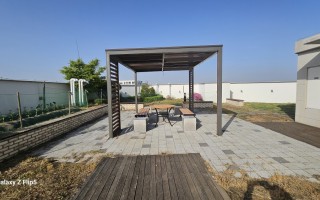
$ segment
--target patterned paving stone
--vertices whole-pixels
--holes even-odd
[[[281,157],[272,157],[274,160],[280,163],[290,163],[290,162]]]
[[[200,147],[207,147],[210,146],[206,143],[199,143]]]
[[[60,139],[49,143],[45,146],[38,149],[33,153],[47,157],[53,157],[64,162],[66,161],[65,157],[72,157],[72,152],[82,153],[89,152],[93,150],[99,150],[108,154],[129,154],[152,155],[166,153],[174,154],[194,152],[192,153],[198,153],[214,167],[220,171],[227,169],[228,166],[237,170],[239,168],[248,172],[251,177],[259,176],[264,177],[271,176],[275,170],[281,173],[289,173],[293,175],[297,175],[306,173],[320,177],[320,149],[251,123],[237,118],[230,123],[227,128],[229,132],[225,132],[222,136],[217,136],[216,131],[216,114],[210,114],[206,111],[202,113],[198,112],[196,117],[201,122],[201,126],[197,127],[197,131],[191,132],[185,132],[181,129],[182,125],[182,121],[176,121],[172,127],[169,123],[162,123],[159,127],[154,127],[154,123],[151,119],[147,133],[134,132],[133,127],[134,111],[123,111],[121,114],[121,125],[124,131],[122,135],[114,138],[108,138],[108,119],[107,117],[88,125],[83,128],[70,132]],[[230,120],[231,116],[223,114],[223,127]],[[67,162],[76,162],[71,159]]]
[[[286,141],[278,141],[282,144],[292,144]]]
[[[236,154],[231,150],[222,150],[224,153],[228,155],[229,154]]]
[[[179,133],[184,133],[184,131],[176,131]]]
[[[151,148],[151,144],[144,144],[143,143],[142,148]]]

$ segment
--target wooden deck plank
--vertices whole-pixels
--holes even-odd
[[[84,198],[80,198],[83,199],[92,199],[92,198],[95,194],[98,195],[99,195],[102,190],[103,189],[106,178],[107,178],[111,175],[110,174],[114,168],[114,167],[120,158],[116,158],[118,159],[114,159],[108,164],[110,165],[105,165],[105,166],[101,172],[99,176],[93,183],[91,187],[91,190],[86,194]]]
[[[147,200],[149,199],[151,180],[151,156],[149,155],[147,156],[146,156],[145,173],[144,178],[143,191],[142,200]]]
[[[191,176],[192,174],[192,172],[189,172],[187,167],[185,166],[189,164],[190,163],[185,163],[183,157],[183,155],[178,155],[177,154],[176,159],[180,161],[180,170],[183,174],[185,178],[190,189],[192,195],[194,200],[195,199],[200,200],[200,195],[193,181]]]
[[[163,200],[163,194],[162,179],[161,160],[160,156],[156,156],[156,161],[155,165],[156,173],[156,191],[157,199],[159,200]]]
[[[150,189],[150,194],[149,199],[151,199],[155,200],[156,198],[156,178],[155,176],[156,172],[155,165],[156,159],[155,161],[156,156],[152,155],[151,157],[150,168],[151,172],[150,175],[151,173]]]
[[[128,161],[129,161],[129,157],[127,156],[125,156],[121,163],[121,164],[118,169],[117,174],[116,172],[115,177],[110,187],[109,192],[106,186],[103,191],[102,191],[98,199],[111,199],[115,192],[118,184],[125,168]]]
[[[136,164],[137,156],[133,156],[132,162],[131,163],[129,172],[127,176],[127,179],[126,179],[124,187],[122,192],[121,197],[120,199],[123,200],[127,199],[129,194],[131,183],[134,171],[135,166]]]
[[[128,197],[128,199],[134,199],[135,195],[136,187],[137,189],[137,184],[139,177],[140,168],[142,159],[142,156],[137,156],[137,159],[135,168],[131,170],[135,170],[134,171],[131,183],[129,192]]]
[[[117,173],[120,166],[124,159],[123,157],[119,157],[117,160],[116,164],[113,166],[112,170],[107,169],[110,171],[110,175],[107,177],[105,177],[102,173],[101,176],[104,181],[99,181],[101,182],[97,184],[99,184],[103,186],[98,188],[97,188],[94,194],[91,198],[93,200],[98,199],[102,192],[103,193],[108,192]]]
[[[182,159],[184,159],[184,162],[192,178],[192,180],[197,190],[199,195],[202,200],[210,200],[207,196],[205,191],[201,185],[201,183],[200,178],[201,180],[200,174],[196,172],[196,171],[193,167],[191,162],[190,161],[188,157],[191,155],[188,155],[184,154],[183,156],[182,154]],[[204,182],[204,179],[203,180]],[[213,195],[212,196],[213,198]]]
[[[146,156],[142,156],[142,158],[140,168],[139,176],[138,180],[137,187],[135,195],[135,199],[139,200],[143,198],[142,197],[144,181],[145,168],[146,162]]]
[[[116,165],[112,171],[112,172],[109,177],[105,183],[104,187],[99,196],[97,199],[107,199],[107,196],[110,190],[114,190],[115,185],[114,182],[117,182],[120,177],[119,177],[121,174],[125,166],[127,159],[127,157],[120,157],[122,158],[121,160],[119,159]]]
[[[230,199],[224,190],[218,185],[217,185],[205,166],[204,161],[199,154],[187,154],[182,155],[163,155],[141,156],[129,156],[103,159],[75,197],[75,199],[140,199],[191,199]]]
[[[171,199],[173,200],[177,200],[178,198],[177,190],[173,176],[173,173],[171,167],[170,160],[168,156],[165,156],[166,166],[168,179],[170,194]]]
[[[83,185],[79,191],[81,191],[72,199],[84,199],[84,198],[86,194],[90,189],[92,185],[96,182],[96,180],[99,176],[99,175],[103,169],[105,165],[106,165],[112,161],[112,160],[104,158],[103,158],[96,167],[95,170],[92,175],[89,176],[86,181]]]
[[[181,155],[173,155],[174,162],[176,166],[176,169],[180,179],[180,183],[178,183],[179,184],[181,184],[184,192],[185,194],[187,199],[194,199],[193,195],[192,194],[193,188],[190,188],[190,187],[186,178],[186,177],[181,168],[182,164],[181,162],[180,164],[179,156]],[[177,181],[176,183],[177,185]]]
[[[194,160],[196,164],[197,162],[198,167],[206,181],[206,182],[213,193],[216,199],[224,199],[224,198],[217,187],[217,185],[213,180],[212,175],[208,173],[208,171],[204,163],[204,161],[201,156],[200,156],[196,154],[191,154],[191,156]]]
[[[206,178],[205,180],[201,172],[198,167],[190,153],[188,156],[189,161],[191,165],[190,165],[193,169],[193,171],[196,175],[198,182],[200,182],[200,188],[202,189],[202,193],[204,193],[207,197],[209,199],[216,199],[213,192],[212,192],[210,188],[208,188],[208,184],[206,182]]]
[[[169,186],[167,172],[166,165],[165,156],[160,156],[161,168],[161,176],[163,192],[163,198],[167,200],[170,200],[171,199],[170,195],[170,191]]]
[[[174,180],[176,188],[177,188],[178,199],[187,199],[187,195],[184,190],[183,188],[184,186],[182,185],[182,181],[180,179],[183,177],[180,177],[180,175],[178,171],[180,170],[178,169],[177,169],[173,155],[169,155],[169,158],[171,167]]]
[[[123,191],[125,184],[126,180],[130,170],[130,166],[133,159],[133,157],[128,157],[128,159],[125,165],[125,167],[122,173],[116,188],[114,193],[111,194],[111,192],[110,190],[108,196],[110,196],[110,199],[116,199],[116,200],[120,199],[121,195],[123,192]],[[112,194],[114,196],[111,196]]]

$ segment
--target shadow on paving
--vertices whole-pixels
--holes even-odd
[[[316,147],[320,148],[320,128],[318,128],[302,124],[295,122],[252,122],[254,123],[287,136],[298,140],[307,143]]]

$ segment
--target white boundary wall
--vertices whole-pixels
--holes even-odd
[[[230,98],[238,99],[242,99],[246,102],[254,102],[277,103],[296,103],[296,82],[283,82],[275,83],[270,82],[268,83],[238,83],[230,84]]]
[[[30,109],[31,107],[36,108],[38,105],[43,103],[41,99],[43,95],[43,88],[44,82],[34,81],[12,80],[0,79],[0,114],[6,114],[10,112],[10,110],[13,112],[17,112],[18,105],[17,104],[17,97],[16,93],[20,92],[21,105],[22,111],[26,108],[26,109]],[[54,102],[58,105],[68,105],[68,96],[69,86],[67,83],[49,82],[45,82],[46,90],[46,104]]]
[[[265,83],[223,83],[223,95],[222,93],[223,102],[226,102],[227,98],[241,99],[247,102],[254,102],[277,103],[296,103],[296,82],[267,82]],[[156,90],[155,91],[165,97],[170,96],[174,98],[183,98],[185,92],[188,99],[189,93],[188,84],[159,84],[151,86]],[[194,84],[194,93],[200,93],[205,101],[212,101],[216,102],[217,94],[216,83],[207,83],[203,84]]]

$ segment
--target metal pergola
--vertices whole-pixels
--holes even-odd
[[[193,111],[194,109],[194,101],[193,97],[194,91],[194,67],[215,54],[217,54],[217,134],[222,136],[222,45],[207,45],[205,46],[193,46],[171,47],[149,48],[114,49],[106,49],[107,73],[108,105],[109,133],[110,138],[119,135],[121,131],[120,104],[119,63],[132,70],[135,76],[135,106],[136,112],[138,112],[137,95],[137,72],[170,71],[189,70],[189,109]]]

